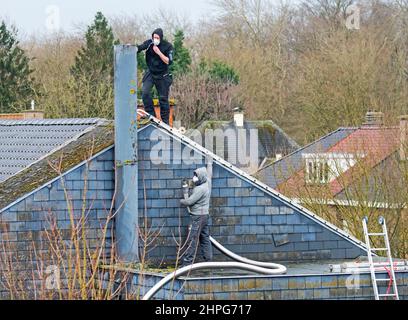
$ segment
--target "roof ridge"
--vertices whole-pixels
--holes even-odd
[[[84,160],[77,164],[73,167],[68,170],[67,170],[60,175],[58,175],[35,188],[29,192],[18,198],[4,207],[0,207],[0,215],[14,205],[25,199],[40,190],[56,181],[62,177],[64,177],[76,170],[90,161],[97,158],[98,157],[107,151],[108,151],[114,147],[114,145],[112,145],[108,147],[95,154],[88,159]]]
[[[357,246],[366,251],[367,251],[366,245],[361,241],[317,215],[308,209],[296,203],[276,190],[270,187],[254,177],[233,165],[227,161],[200,145],[181,133],[176,129],[171,127],[159,120],[151,116],[150,115],[151,124],[168,133],[172,136],[187,144],[192,148],[206,156],[210,156],[215,161],[231,172],[237,174],[249,182],[271,195],[277,197],[291,207],[298,210],[302,214],[306,216],[327,229],[335,233],[344,239],[355,244]],[[138,131],[141,131],[150,126],[149,124]]]
[[[63,161],[66,165],[61,175],[54,172],[48,178],[47,174],[39,176],[37,183],[32,184],[30,178],[24,179],[24,183],[30,182],[31,191],[17,192],[11,192],[7,193],[14,199],[10,201],[0,193],[0,214],[14,204],[26,198],[37,190],[39,190],[54,181],[66,175],[73,170],[99,155],[104,151],[108,150],[114,146],[113,136],[114,134],[111,126],[95,126],[84,134],[75,139],[73,139],[62,148],[53,152],[48,154],[43,159],[31,164],[8,179],[0,182],[0,185],[5,187],[8,184],[14,184],[13,179],[18,178],[21,182],[22,177],[17,176],[22,174],[28,177],[35,177],[32,171],[41,172],[45,170],[50,170],[48,159],[52,161],[60,161],[60,156],[64,157]],[[75,162],[65,162],[66,156],[75,157]],[[79,147],[82,145],[87,146],[83,149]],[[97,130],[96,134],[93,130]],[[93,145],[95,142],[95,148]]]
[[[39,125],[37,126],[46,125],[98,125],[110,122],[109,120],[101,118],[61,118],[59,119],[35,119],[13,120],[0,120],[0,126],[10,126],[33,125]]]
[[[57,146],[47,153],[43,155],[35,161],[30,163],[30,164],[20,170],[19,170],[9,177],[2,181],[0,181],[0,183],[3,183],[10,179],[14,176],[26,170],[36,164],[40,162],[56,152],[60,151],[73,142],[77,141],[80,138],[88,133],[93,131],[94,130],[98,127],[108,123],[108,121],[100,121],[103,119],[93,119],[98,121],[94,122],[96,123],[91,124],[85,129],[79,132],[74,136],[63,143]],[[78,122],[74,124],[78,125]]]
[[[301,147],[297,141],[287,134],[283,128],[277,124],[274,120],[270,119],[262,120],[254,120],[250,119],[252,120],[244,120],[244,125],[246,121],[246,123],[257,124],[268,123],[273,126],[275,130],[276,130],[284,136],[288,140],[292,147],[296,148],[300,148]],[[191,134],[193,130],[196,130],[201,131],[205,129],[206,129],[205,123],[215,123],[223,125],[232,125],[234,124],[234,120],[207,120],[202,122],[195,128],[194,128],[187,130],[187,135]]]

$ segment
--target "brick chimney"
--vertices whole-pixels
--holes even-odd
[[[44,112],[40,111],[36,111],[28,110],[29,111],[24,111],[20,113],[14,113],[0,114],[0,120],[19,120],[38,119],[44,119]]]
[[[44,119],[44,113],[43,111],[35,110],[35,103],[33,99],[31,102],[31,109],[29,110],[24,111],[20,113],[12,113],[0,114],[0,120],[19,120],[40,119]]]
[[[384,113],[380,112],[374,112],[370,111],[368,112],[367,112],[365,117],[365,121],[363,124],[364,127],[380,127],[384,125]]]
[[[403,160],[408,160],[408,115],[405,115],[400,117],[400,159]]]

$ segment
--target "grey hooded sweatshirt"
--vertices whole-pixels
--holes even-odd
[[[181,204],[190,208],[191,215],[208,215],[209,213],[210,198],[211,192],[211,183],[207,173],[207,169],[204,167],[196,170],[195,172],[199,180],[198,185],[195,186],[190,197],[187,199],[182,199]]]

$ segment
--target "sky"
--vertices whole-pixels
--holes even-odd
[[[0,0],[0,19],[6,19],[7,22],[15,24],[21,33],[25,34],[46,33],[54,31],[56,29],[70,32],[75,30],[75,26],[82,24],[89,24],[93,19],[97,11],[102,11],[105,16],[109,16],[121,14],[145,14],[156,11],[160,7],[171,10],[190,17],[193,22],[211,12],[212,6],[208,0],[100,0]]]

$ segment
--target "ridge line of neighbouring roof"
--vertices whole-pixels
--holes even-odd
[[[281,127],[274,121],[270,119],[266,120],[251,120],[249,121],[256,122],[271,122],[273,127],[280,132],[283,136],[287,138],[292,145],[294,147],[301,148],[301,146],[291,137],[284,131],[282,127]]]
[[[0,120],[0,126],[13,126],[34,125],[38,126],[53,125],[96,125],[106,123],[111,121],[106,119],[100,118],[67,118],[65,119],[37,119],[15,120]]]
[[[188,145],[192,148],[199,152],[204,156],[209,156],[229,171],[240,176],[248,182],[263,190],[267,193],[275,197],[277,197],[293,209],[297,209],[300,213],[319,224],[323,227],[338,235],[347,241],[352,243],[361,249],[367,251],[366,245],[361,241],[315,214],[308,209],[296,203],[287,197],[265,184],[259,180],[236,167],[227,161],[223,159],[179,132],[177,129],[172,128],[158,120],[152,117],[150,117],[151,125],[169,134],[174,138],[178,139]],[[149,125],[140,129],[139,132],[151,126]]]
[[[282,162],[290,157],[303,150],[331,136],[332,135],[341,131],[352,130],[358,130],[358,128],[354,127],[341,127],[333,131],[310,143],[298,149],[278,160],[264,167],[256,172],[254,173],[256,174],[270,167]]]
[[[98,157],[104,153],[110,150],[115,146],[113,145],[112,145],[108,147],[89,158],[81,162],[72,168],[66,171],[43,184],[31,191],[25,194],[4,207],[0,209],[0,214],[1,214],[6,211],[11,207],[25,199],[38,191],[51,184],[81,167],[82,166]]]
[[[48,157],[56,152],[60,151],[61,150],[68,145],[76,141],[86,134],[96,129],[97,127],[109,124],[109,120],[101,121],[101,119],[95,119],[93,120],[97,120],[94,124],[90,124],[85,130],[83,130],[71,138],[72,139],[67,140],[62,144],[53,149],[49,152],[45,154],[38,159],[22,169],[14,173],[14,174],[2,181],[0,183],[3,183],[10,179],[14,176],[24,171]],[[77,123],[74,124],[77,125]]]
[[[300,148],[301,146],[280,127],[277,123],[270,119],[266,120],[245,120],[244,122],[257,124],[258,123],[266,122],[270,122],[273,127],[278,131],[286,138],[289,140],[290,144],[294,147]],[[215,120],[213,121],[207,120],[198,125],[196,128],[187,130],[187,133],[192,130],[197,130],[201,131],[201,130],[205,129],[205,124],[210,122],[214,123],[225,124],[231,124],[235,122],[233,120],[229,121],[223,120]]]

